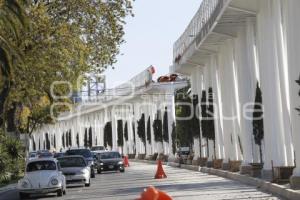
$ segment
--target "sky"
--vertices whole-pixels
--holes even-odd
[[[169,66],[172,65],[173,55],[173,44],[181,35],[200,6],[201,0],[135,0],[133,7],[134,17],[128,17],[126,20],[124,40],[127,42],[121,45],[121,54],[117,57],[118,61],[114,66],[115,69],[109,69],[105,72],[107,85],[107,88],[112,88],[127,81],[140,72],[152,65],[156,68],[156,72],[155,77],[169,73]]]

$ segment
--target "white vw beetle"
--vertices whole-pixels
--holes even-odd
[[[62,173],[59,164],[56,159],[50,158],[45,158],[41,159],[30,160],[26,165],[26,170],[24,178],[18,182],[18,188],[21,199],[27,198],[32,194],[38,194],[57,193],[57,196],[61,196],[66,193],[66,182],[65,177]]]

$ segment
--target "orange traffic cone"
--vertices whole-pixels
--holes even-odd
[[[129,163],[128,156],[124,156],[123,161],[125,167],[129,167]]]
[[[160,160],[158,160],[157,171],[155,175],[155,179],[158,179],[167,178],[167,177],[163,169],[162,165],[162,161]]]
[[[141,198],[137,200],[172,200],[172,198],[164,192],[157,189],[152,186],[148,187],[141,195]]]

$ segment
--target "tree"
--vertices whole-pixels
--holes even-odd
[[[296,80],[296,83],[298,83],[300,87],[300,77],[299,75],[299,80]],[[295,109],[298,110],[300,115],[300,107]],[[299,91],[299,97],[300,95],[300,89]]]
[[[149,115],[147,122],[147,140],[150,145],[151,143],[151,120]]]
[[[159,117],[159,113],[158,111],[155,119],[153,122],[153,125],[154,139],[156,142],[163,142],[162,131],[162,121]]]
[[[79,133],[77,133],[76,138],[76,142],[78,148],[80,146],[79,141]]]
[[[90,127],[89,130],[88,142],[88,146],[90,149],[93,145],[93,140],[92,127]]]
[[[111,147],[112,147],[112,126],[111,122],[107,122],[105,125],[104,130],[104,144],[106,148],[107,146],[107,145]]]
[[[139,137],[143,143],[145,147],[145,151],[146,149],[146,137],[145,122],[145,115],[144,112],[141,116],[141,117],[137,122],[137,133]]]
[[[132,123],[132,128],[133,134],[134,148],[134,154],[136,154],[136,137],[135,133],[136,133],[135,127],[135,123],[133,121]]]
[[[193,102],[193,108],[194,110],[192,119],[190,120],[191,130],[192,134],[194,138],[199,138],[200,136],[200,124],[199,119],[197,114],[198,110],[198,103],[199,103],[198,99],[198,95],[193,95],[192,104]]]
[[[118,120],[117,123],[117,142],[118,146],[122,147],[123,150],[123,144],[124,146],[123,139],[123,122],[122,120]]]
[[[56,150],[56,135],[54,133],[53,140],[53,145]]]
[[[64,133],[62,133],[62,138],[61,136],[62,142],[62,146],[65,147],[65,140]]]
[[[5,106],[12,84],[13,80],[13,67],[16,61],[24,61],[18,48],[14,45],[12,41],[18,40],[22,38],[21,32],[27,29],[28,27],[26,13],[24,7],[23,1],[13,0],[0,0],[0,71],[1,79],[0,84],[1,88],[0,93],[0,127],[2,127],[4,122],[4,116]]]
[[[163,119],[163,139],[165,142],[169,142],[169,137],[168,122],[168,111],[166,106],[165,109]]]
[[[41,109],[35,110],[35,106],[42,97],[46,96],[51,103],[59,101],[70,101],[67,99],[59,100],[53,97],[50,91],[51,84],[55,81],[68,81],[74,86],[73,90],[80,90],[76,86],[77,78],[81,75],[97,72],[103,72],[108,66],[112,66],[116,61],[116,57],[119,52],[119,46],[124,42],[123,37],[124,33],[123,29],[125,17],[131,14],[132,9],[130,0],[113,0],[108,2],[99,0],[53,1],[30,0],[26,7],[26,13],[21,8],[10,2],[22,2],[11,0],[1,0],[1,11],[2,9],[2,2],[7,2],[13,7],[10,21],[17,25],[15,26],[2,26],[3,23],[9,24],[7,19],[1,20],[0,32],[0,36],[6,36],[6,41],[9,41],[13,51],[4,51],[0,52],[6,67],[1,70],[1,75],[6,78],[0,80],[5,89],[0,92],[0,113],[12,112],[27,107],[30,111],[28,118],[38,114]],[[55,87],[54,92],[55,96],[62,96],[68,92],[68,87],[62,85]],[[27,17],[30,30],[20,28],[22,20],[17,20],[19,15]],[[43,116],[50,116],[50,106],[40,107],[44,109]],[[36,123],[32,120],[27,120],[28,126],[32,129],[36,128]],[[45,120],[38,120],[40,124],[49,123],[48,118],[43,117]],[[57,108],[57,113],[67,110],[65,107]],[[21,29],[16,33],[22,37],[15,37],[14,30]],[[20,56],[9,52],[21,52]],[[9,116],[19,118],[20,116],[13,114]],[[9,59],[13,56],[21,59]],[[10,122],[19,121],[11,119]],[[14,60],[13,64],[10,60]]]
[[[177,145],[176,144],[177,138],[176,131],[176,127],[174,121],[172,124],[172,131],[171,135],[172,139],[172,151],[174,155],[176,152]]]
[[[69,139],[68,137],[69,142],[69,146],[72,146],[72,133],[70,128],[69,133]]]
[[[175,110],[176,108],[176,130],[179,146],[187,146],[191,147],[193,143],[193,131],[189,130],[191,129],[191,124],[190,119],[184,119],[190,117],[192,113],[191,107],[186,105],[187,104],[191,104],[191,98],[189,97],[190,85],[188,85],[188,86],[177,91],[175,97],[176,105]]]
[[[85,128],[84,141],[84,147],[87,148],[88,146],[88,132],[87,128]]]
[[[262,156],[262,146],[261,148],[263,137],[264,139],[264,130],[263,115],[263,111],[262,102],[263,104],[262,97],[262,93],[258,83],[257,81],[255,100],[255,102],[253,114],[253,119],[252,123],[253,127],[253,132],[255,143],[256,144],[259,146],[260,158],[261,163],[263,163]]]
[[[207,127],[208,139],[213,140],[214,146],[214,158],[216,158],[216,154],[215,139],[215,133],[214,116],[214,102],[213,92],[212,88],[209,88],[208,95],[208,104],[209,102],[207,109],[208,109],[207,116],[208,117],[207,122]]]
[[[124,137],[127,142],[128,140],[128,124],[126,121],[124,128]]]

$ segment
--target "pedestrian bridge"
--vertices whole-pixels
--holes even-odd
[[[241,163],[241,173],[247,173],[251,168],[251,164],[263,162],[263,176],[270,177],[273,169],[294,168],[291,182],[293,187],[300,187],[300,118],[296,108],[300,107],[300,98],[298,94],[300,87],[295,80],[299,80],[300,70],[300,41],[299,37],[300,33],[300,0],[203,0],[199,9],[179,39],[175,42],[173,51],[174,55],[170,72],[183,74],[190,78],[192,93],[201,99],[203,92],[213,91],[214,115],[214,140],[210,140],[202,135],[203,129],[199,132],[199,136],[194,138],[193,157],[194,162],[205,158],[209,161],[216,160],[221,161],[223,169],[231,162]],[[45,126],[35,132],[33,136],[35,142],[31,142],[31,150],[35,145],[36,149],[47,148],[43,144],[47,136],[51,139],[50,146],[59,149],[77,145],[84,146],[86,135],[91,139],[93,145],[105,145],[104,134],[104,129],[111,126],[112,141],[109,146],[113,149],[122,149],[125,154],[146,154],[163,153],[169,155],[169,159],[174,158],[172,147],[172,125],[175,121],[174,91],[185,86],[186,82],[153,83],[144,76],[136,76],[141,77],[139,81],[128,82],[134,85],[134,95],[125,93],[121,99],[119,93],[113,93],[114,98],[102,101],[101,105],[79,105],[69,118],[70,113],[62,115],[55,124]],[[169,142],[155,142],[153,132],[153,127],[150,135],[140,136],[136,125],[144,115],[145,128],[149,117],[151,125],[155,119],[162,119],[166,111],[168,114],[168,126]],[[258,85],[262,93],[263,115],[263,137],[257,142],[253,133],[253,110]],[[118,127],[128,127],[128,138],[118,138]],[[67,133],[71,139],[68,144],[63,145],[64,138]],[[104,93],[106,99],[112,93]]]

